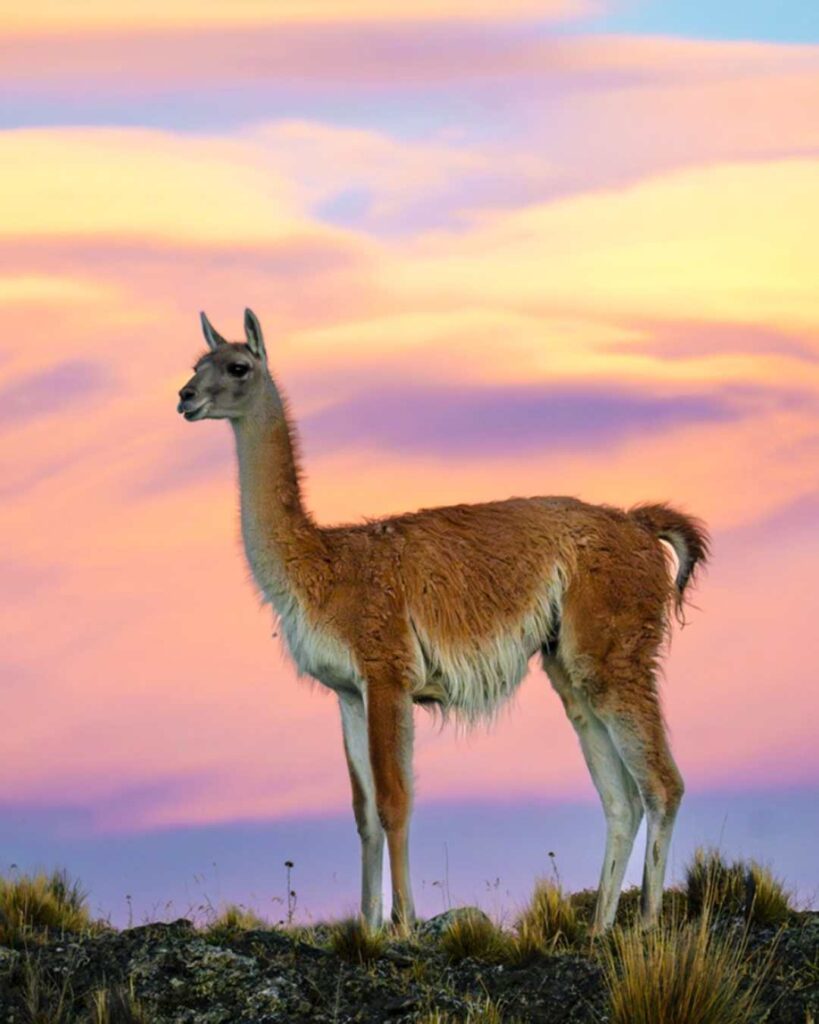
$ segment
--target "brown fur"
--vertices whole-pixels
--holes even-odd
[[[661,887],[670,830],[682,792],[682,781],[669,751],[656,685],[658,655],[668,627],[668,606],[681,604],[686,585],[708,554],[708,537],[701,523],[665,505],[642,505],[628,512],[564,497],[519,499],[432,509],[347,526],[319,527],[302,506],[295,434],[279,392],[268,377],[259,328],[257,345],[249,333],[249,351],[262,361],[262,374],[246,383],[247,408],[229,414],[238,442],[244,540],[256,580],[289,625],[288,642],[298,665],[341,693],[361,679],[366,703],[370,766],[354,766],[351,750],[346,746],[359,831],[369,822],[363,772],[371,771],[378,815],[389,845],[393,884],[393,915],[402,921],[412,915],[406,845],[411,803],[411,703],[431,700],[466,717],[493,710],[519,680],[499,678],[505,666],[521,676],[530,655],[542,647],[545,666],[578,733],[609,817],[608,871],[622,879],[623,857],[640,800],[649,816],[649,847],[657,872],[647,859],[644,910],[648,920],[657,914],[657,873]],[[215,339],[183,394],[182,411],[206,393],[213,409],[224,368],[241,348]],[[597,926],[609,924],[617,901],[601,884]],[[673,581],[660,537],[674,545],[681,565]],[[464,693],[456,687],[458,666],[483,694]]]

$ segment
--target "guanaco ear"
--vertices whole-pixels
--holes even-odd
[[[209,348],[214,352],[220,344],[225,344],[226,340],[216,331],[210,323],[205,313],[201,312],[200,317],[204,335]]]
[[[244,324],[247,344],[253,355],[263,362],[266,362],[266,354],[261,326],[255,314],[248,307],[245,311]]]

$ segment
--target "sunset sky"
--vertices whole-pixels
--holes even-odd
[[[700,841],[771,861],[810,900],[819,876],[800,856],[809,821],[819,827],[819,601],[819,16],[810,0],[711,5],[701,0],[216,0],[0,0],[0,430],[3,434],[0,668],[4,709],[0,868],[62,865],[81,872],[98,905],[121,921],[126,891],[142,914],[162,900],[196,901],[189,879],[218,864],[209,894],[268,904],[287,855],[297,860],[308,913],[338,912],[356,903],[356,845],[335,700],[295,679],[250,582],[239,542],[233,444],[225,423],[186,424],[175,413],[176,393],[201,349],[200,308],[224,335],[238,337],[245,305],[261,317],[273,372],[290,398],[303,438],[308,506],[326,523],[438,504],[534,494],[567,494],[617,504],[666,498],[708,520],[715,554],[683,631],[676,629],[663,688],[674,748],[689,789],[674,856],[677,869]],[[595,885],[603,819],[572,730],[538,668],[492,731],[442,732],[419,712],[416,761],[420,859],[429,880],[444,850],[473,888],[505,870],[509,901],[524,893],[554,848],[570,885]],[[427,913],[441,904],[430,882],[418,901]]]

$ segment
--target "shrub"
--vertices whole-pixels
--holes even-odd
[[[686,891],[689,914],[700,914],[706,905],[712,904],[715,913],[735,916],[742,915],[749,922],[762,925],[776,925],[786,922],[792,912],[791,899],[782,882],[774,877],[769,869],[753,861],[736,860],[728,864],[718,851],[698,849],[686,872]]]
[[[65,872],[56,871],[49,875],[41,873],[34,876],[22,875],[12,879],[0,878],[0,945],[18,946],[34,938],[45,936],[50,932],[80,932],[94,927],[87,908],[87,895],[77,881],[72,881]]]
[[[612,1024],[721,1024],[746,1024],[753,1019],[765,970],[758,974],[754,982],[749,984],[746,977],[746,937],[732,940],[715,932],[712,927],[710,904],[706,903],[699,918],[693,921],[677,918],[647,932],[637,928],[616,931],[603,952]]]
[[[569,894],[569,899],[579,920],[586,926],[590,926],[593,920],[597,899],[597,889],[585,889]],[[625,901],[627,890],[624,890],[621,895],[621,905]]]
[[[641,912],[642,892],[640,887],[633,886],[621,891],[616,918],[616,924],[625,927],[638,923]],[[568,898],[575,909],[579,920],[585,926],[590,926],[593,920],[597,899],[597,890],[586,889],[570,894]],[[685,916],[687,905],[686,893],[678,888],[670,887],[663,892],[663,913],[667,915]]]
[[[360,918],[350,918],[334,926],[330,935],[330,947],[340,959],[361,965],[366,964],[381,957],[386,949],[386,937],[382,931],[372,931]]]

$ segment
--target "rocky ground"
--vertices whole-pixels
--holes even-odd
[[[526,966],[493,965],[469,959],[451,964],[434,938],[442,922],[433,918],[413,941],[391,941],[379,958],[366,965],[348,963],[327,948],[326,933],[272,930],[240,931],[226,935],[209,935],[185,920],[45,941],[27,949],[0,949],[0,1021],[6,1024],[323,1024],[435,1021],[435,1009],[460,1022],[473,1007],[472,1021],[484,1019],[473,1008],[488,996],[502,1007],[503,1020],[540,1022],[544,1024],[598,1024],[607,1020],[605,985],[597,957],[590,951],[542,956]],[[802,913],[779,936],[774,928],[755,931],[749,944],[755,956],[772,958],[763,996],[767,1024],[808,1024],[819,1017],[819,913]]]

